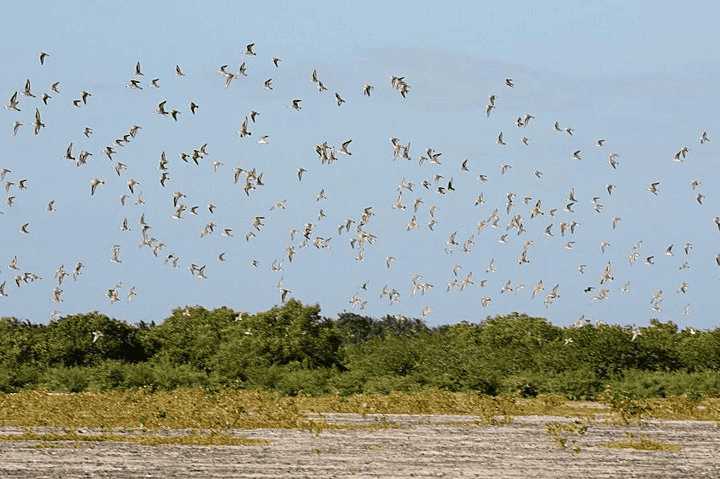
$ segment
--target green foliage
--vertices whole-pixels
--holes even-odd
[[[201,307],[186,307],[173,310],[172,315],[161,324],[150,329],[146,334],[142,335],[142,341],[145,348],[153,354],[153,359],[177,365],[186,365],[203,370],[209,371],[214,356],[220,343],[226,336],[228,330],[233,324],[237,315],[231,309],[223,308],[209,311]]]
[[[69,367],[91,366],[107,359],[120,360],[130,362],[138,362],[146,359],[144,349],[140,343],[138,336],[138,329],[123,322],[98,313],[68,316],[49,324],[44,330],[39,341],[35,341],[35,355],[46,365],[61,365]],[[94,341],[94,333],[97,331],[103,334]]]
[[[555,370],[576,369],[581,369],[593,376],[598,380],[607,380],[624,372],[627,368],[638,367],[635,358],[637,350],[635,344],[631,341],[632,335],[630,328],[623,329],[622,327],[602,324],[597,326],[587,324],[577,328],[572,328],[564,330],[563,339],[572,338],[572,343],[562,344],[563,357],[560,363],[556,366]]]
[[[0,392],[5,393],[13,393],[27,388],[31,388],[38,385],[39,379],[43,373],[40,367],[30,364],[14,364],[7,362],[0,367]]]
[[[229,380],[253,381],[259,370],[266,370],[273,366],[280,366],[296,363],[305,368],[328,368],[341,365],[339,358],[342,339],[333,322],[319,317],[320,306],[305,306],[291,299],[281,307],[251,316],[245,315],[240,319],[229,324],[225,332],[224,341],[215,343],[212,364],[217,374]]]
[[[480,330],[480,341],[491,356],[490,360],[497,365],[502,373],[511,373],[526,370],[533,370],[545,367],[543,356],[540,352],[545,348],[550,347],[560,339],[562,334],[560,329],[549,324],[545,319],[529,317],[523,314],[513,313],[512,314],[488,319]]]
[[[344,342],[358,344],[367,342],[375,338],[380,338],[399,335],[410,336],[419,332],[427,332],[430,330],[423,321],[417,319],[386,315],[382,320],[376,320],[372,318],[348,312],[344,312],[339,314],[335,323],[341,334]]]
[[[422,320],[390,315],[377,319],[345,312],[333,320],[320,316],[320,307],[291,300],[281,306],[252,315],[221,308],[212,311],[199,307],[176,308],[164,322],[132,325],[95,313],[72,315],[45,326],[10,318],[0,319],[0,392],[13,392],[44,386],[53,391],[80,391],[206,389],[261,389],[289,396],[338,394],[343,397],[369,392],[384,394],[433,390],[470,393],[487,396],[514,395],[525,399],[560,394],[569,399],[608,398],[611,391],[617,407],[625,407],[622,402],[686,395],[696,401],[706,396],[720,396],[720,328],[712,332],[680,330],[673,324],[654,321],[644,328],[586,324],[569,328],[556,327],[544,319],[517,313],[491,318],[477,324],[465,322],[428,329]]]
[[[31,363],[36,362],[40,359],[38,356],[38,343],[42,343],[40,339],[44,331],[41,326],[32,324],[28,321],[22,322],[14,318],[2,318],[0,321],[0,364],[10,365],[24,363]]]

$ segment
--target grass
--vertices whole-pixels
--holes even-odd
[[[266,428],[306,430],[316,435],[331,429],[359,429],[378,430],[400,427],[386,418],[386,414],[453,415],[467,415],[479,418],[472,424],[487,426],[511,425],[515,416],[546,415],[582,418],[569,429],[557,423],[549,423],[547,432],[562,448],[569,437],[582,434],[593,419],[604,416],[625,425],[646,418],[720,421],[720,399],[696,400],[686,396],[663,399],[633,400],[623,396],[608,397],[597,403],[573,403],[560,396],[541,396],[529,399],[521,399],[515,396],[490,397],[473,394],[429,390],[415,393],[363,394],[348,396],[333,395],[322,397],[304,396],[284,397],[264,391],[226,391],[180,390],[151,393],[145,390],[51,394],[46,390],[39,389],[11,394],[0,394],[0,426],[22,427],[24,434],[0,437],[4,440],[65,441],[115,441],[154,445],[175,444],[198,445],[241,445],[251,440],[230,435],[226,431]],[[329,423],[322,415],[329,413],[350,413],[376,416],[373,421],[362,424]],[[98,428],[102,433],[85,435],[63,431],[54,435],[32,432],[32,428]],[[185,430],[189,433],[170,437],[159,432]],[[134,435],[121,435],[114,432],[121,429],[140,432]]]
[[[268,444],[266,440],[249,438],[242,436],[234,436],[224,433],[207,433],[191,431],[187,434],[168,436],[164,436],[157,433],[136,435],[127,435],[107,433],[91,434],[85,434],[74,432],[61,432],[41,433],[29,431],[24,431],[23,433],[5,436],[0,436],[0,441],[40,441],[44,444],[55,444],[68,441],[76,442],[104,442],[131,443],[143,445],[154,446],[188,445],[201,446],[228,445],[236,446],[257,445]]]
[[[626,440],[616,441],[599,444],[598,447],[618,449],[630,449],[650,451],[661,451],[678,452],[682,450],[682,446],[668,443],[652,439],[641,433],[636,440],[633,432],[625,432]]]

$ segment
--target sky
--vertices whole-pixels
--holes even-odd
[[[0,315],[41,323],[73,314],[97,311],[126,322],[163,321],[175,309],[194,305],[255,313],[269,310],[290,298],[321,306],[321,315],[332,318],[345,311],[379,318],[389,315],[424,319],[429,326],[478,321],[514,312],[543,317],[559,327],[585,321],[644,326],[652,319],[703,329],[717,329],[720,306],[720,176],[718,172],[720,133],[716,117],[720,6],[715,2],[465,2],[359,2],[338,7],[337,2],[270,2],[249,6],[243,2],[40,2],[31,13],[19,3],[8,5],[2,34],[0,91],[6,106],[17,91],[17,109],[0,110],[0,170],[7,169],[0,190]],[[392,76],[408,86],[404,96],[391,83]],[[334,159],[324,160],[317,150],[324,143]],[[177,117],[157,113],[160,102]],[[36,109],[44,125],[34,134]],[[238,134],[247,118],[248,136]],[[158,169],[163,153],[167,170]],[[92,195],[90,182],[101,180]]]

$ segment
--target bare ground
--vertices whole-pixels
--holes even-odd
[[[546,416],[517,416],[509,426],[485,426],[476,424],[477,418],[469,416],[359,415],[324,415],[328,422],[367,424],[380,420],[389,422],[396,427],[379,430],[327,430],[316,436],[307,431],[269,429],[233,430],[232,434],[268,440],[269,444],[257,446],[172,446],[156,447],[110,442],[62,442],[49,444],[38,441],[0,441],[0,477],[66,478],[83,477],[161,477],[165,478],[198,477],[268,477],[277,478],[320,477],[534,477],[720,477],[720,429],[714,422],[692,421],[657,421],[645,427],[624,427],[606,424],[601,420],[594,421],[584,435],[566,434],[568,447],[558,450],[546,428],[548,422],[572,423],[572,419]],[[601,448],[598,444],[625,439],[627,431],[683,447],[679,452],[652,451]],[[18,434],[19,428],[0,428],[0,435]],[[573,455],[573,441],[581,450]]]

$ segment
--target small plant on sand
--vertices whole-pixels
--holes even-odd
[[[551,422],[546,425],[546,433],[551,436],[553,445],[557,449],[565,449],[567,446],[568,437],[577,435],[580,436],[585,434],[589,427],[589,424],[585,421],[575,420],[574,422],[567,424],[556,422]],[[581,450],[575,439],[571,440],[573,447],[573,455],[578,454]]]
[[[682,450],[682,446],[663,442],[658,440],[652,439],[641,433],[635,440],[635,433],[629,431],[625,433],[626,439],[621,441],[613,441],[597,445],[600,446],[598,447],[620,449],[631,449],[651,451],[661,451],[678,452]]]
[[[615,423],[625,426],[630,425],[643,425],[643,416],[651,410],[646,401],[633,399],[629,394],[624,391],[613,391],[608,387],[600,397],[601,401],[609,406]]]

